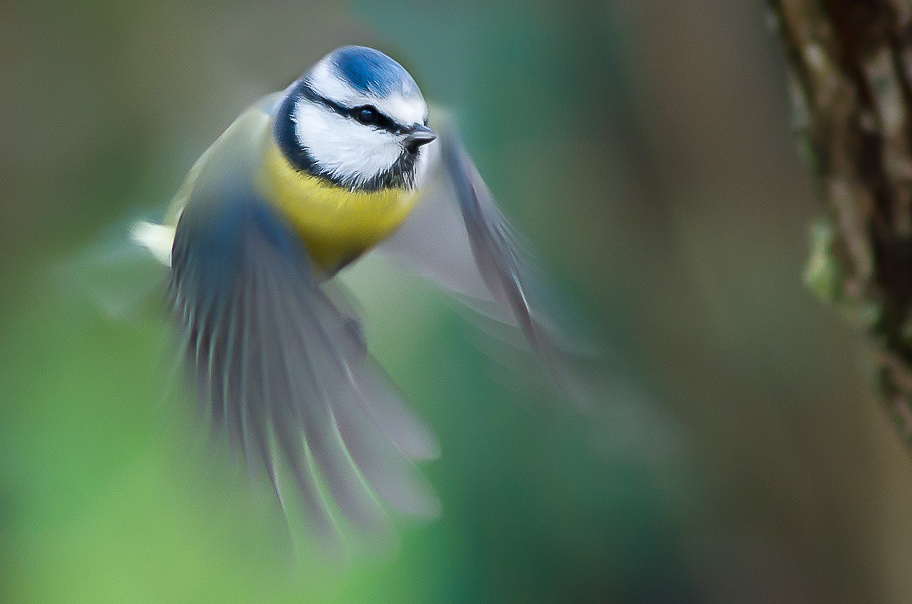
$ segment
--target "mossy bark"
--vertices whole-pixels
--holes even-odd
[[[805,279],[818,296],[842,310],[864,337],[871,354],[876,386],[904,441],[912,449],[912,153],[912,0],[770,0],[773,21],[784,44],[789,73],[791,97],[800,147],[815,172],[819,195],[827,211],[812,231],[812,255]]]

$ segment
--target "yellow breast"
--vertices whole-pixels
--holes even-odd
[[[355,192],[328,184],[313,176],[297,171],[287,160],[270,137],[265,143],[264,160],[258,184],[264,194],[282,210],[292,223],[314,259],[324,268],[331,270],[350,261],[388,236],[401,225],[414,207],[417,197],[415,192],[396,189],[374,192]]]

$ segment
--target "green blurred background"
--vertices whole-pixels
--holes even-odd
[[[912,597],[912,465],[870,393],[850,329],[801,286],[809,225],[819,210],[806,169],[793,153],[782,59],[760,2],[628,0],[609,2],[351,2],[3,1],[0,13],[0,603],[244,602],[409,603],[909,602]],[[475,333],[439,296],[413,282],[366,300],[375,352],[441,438],[442,458],[422,468],[444,502],[443,517],[429,525],[395,518],[401,542],[398,555],[361,555],[345,564],[293,555],[269,494],[250,488],[242,473],[210,460],[186,402],[167,388],[169,340],[165,320],[153,311],[114,321],[90,302],[76,259],[93,245],[122,238],[131,217],[161,211],[196,157],[250,101],[288,84],[324,53],[346,42],[377,46],[410,68],[428,98],[452,109],[491,188],[610,351],[613,390],[604,421],[592,426],[565,408],[528,405],[522,392],[505,385],[475,344]]]

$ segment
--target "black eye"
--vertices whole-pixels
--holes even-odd
[[[378,118],[378,113],[376,109],[371,106],[364,106],[354,110],[354,115],[357,120],[358,121],[363,124],[372,124],[376,122]]]

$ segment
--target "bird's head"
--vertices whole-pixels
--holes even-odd
[[[276,138],[284,154],[296,168],[336,185],[355,191],[376,191],[390,188],[413,189],[419,182],[428,162],[425,145],[437,137],[428,126],[427,105],[414,79],[401,65],[381,52],[366,47],[346,46],[329,53],[289,88],[276,116]]]

